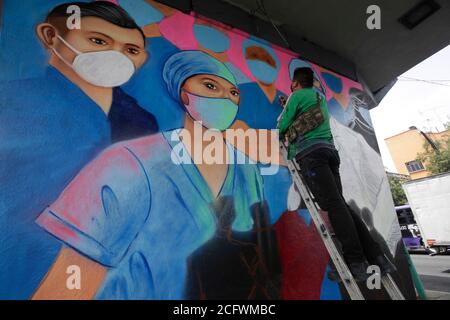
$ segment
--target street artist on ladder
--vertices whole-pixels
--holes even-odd
[[[296,159],[299,166],[301,175],[321,209],[328,212],[329,219],[336,235],[342,246],[344,258],[356,281],[365,281],[369,275],[367,271],[369,263],[380,267],[382,274],[392,273],[396,271],[395,267],[382,252],[378,243],[373,239],[363,221],[348,205],[343,197],[341,180],[339,172],[340,160],[338,152],[334,145],[332,133],[330,128],[329,115],[326,99],[314,89],[314,71],[309,68],[299,68],[295,70],[291,86],[292,94],[287,101],[280,99],[282,105],[286,104],[278,125],[280,139],[288,141],[288,160]],[[337,272],[332,272],[330,278],[338,280]]]

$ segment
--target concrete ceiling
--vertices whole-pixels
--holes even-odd
[[[450,0],[436,0],[442,8],[411,31],[397,21],[401,16],[422,0],[286,0],[262,0],[270,19],[267,17],[259,4],[260,0],[223,0],[226,2],[266,21],[272,20],[280,29],[294,48],[296,39],[303,39],[333,53],[346,60],[352,62],[373,93],[390,84],[398,76],[446,46],[450,44]],[[369,30],[366,26],[366,21],[369,15],[365,13],[368,6],[373,4],[380,6],[381,10],[381,30]]]

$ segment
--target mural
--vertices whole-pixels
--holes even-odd
[[[328,279],[330,259],[308,213],[294,189],[283,160],[278,160],[274,129],[282,109],[279,100],[289,95],[292,76],[297,67],[309,66],[315,71],[315,88],[328,101],[334,138],[342,160],[341,173],[345,195],[400,271],[394,276],[407,298],[415,296],[393,204],[368,110],[373,102],[360,84],[302,59],[297,55],[238,30],[192,13],[188,15],[152,0],[84,1],[75,3],[81,10],[81,29],[67,29],[67,1],[19,1],[3,1],[0,47],[0,299],[348,299],[344,287]],[[253,153],[224,134],[226,129],[253,129],[269,138],[255,142],[262,153]],[[194,151],[197,144],[202,145],[206,129],[213,129],[214,135],[210,140],[224,152],[213,155],[221,161],[207,164],[197,161]],[[70,287],[67,280],[74,265],[81,275],[80,286]],[[381,290],[366,295],[383,300],[387,295]],[[263,159],[260,154],[273,155]]]

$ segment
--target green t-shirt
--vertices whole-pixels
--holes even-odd
[[[333,145],[333,138],[330,126],[328,109],[326,99],[322,97],[320,108],[324,118],[324,122],[318,127],[308,132],[304,136],[299,136],[295,142],[289,144],[288,151],[288,158],[289,160],[293,158],[299,153],[316,144],[328,144]],[[288,103],[282,115],[278,125],[280,136],[285,135],[288,129],[298,116],[303,113],[308,111],[317,105],[317,91],[311,88],[299,90],[293,93],[289,99]]]

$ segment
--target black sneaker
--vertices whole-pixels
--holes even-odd
[[[380,267],[381,273],[383,276],[387,274],[391,274],[395,272],[397,272],[397,268],[395,266],[386,256],[387,255],[379,255],[372,261],[371,261],[373,265],[376,265]]]
[[[352,263],[348,264],[348,267],[354,278],[357,282],[365,282],[368,278],[370,276],[367,272],[369,265],[366,261],[361,263]],[[334,265],[331,265],[331,269],[327,274],[328,279],[332,281],[338,282],[342,282],[342,280],[339,274],[335,268]]]
[[[365,262],[359,262],[349,263],[348,266],[354,278],[357,282],[365,282],[368,278],[370,276],[367,272],[369,265],[367,261],[363,261]]]

